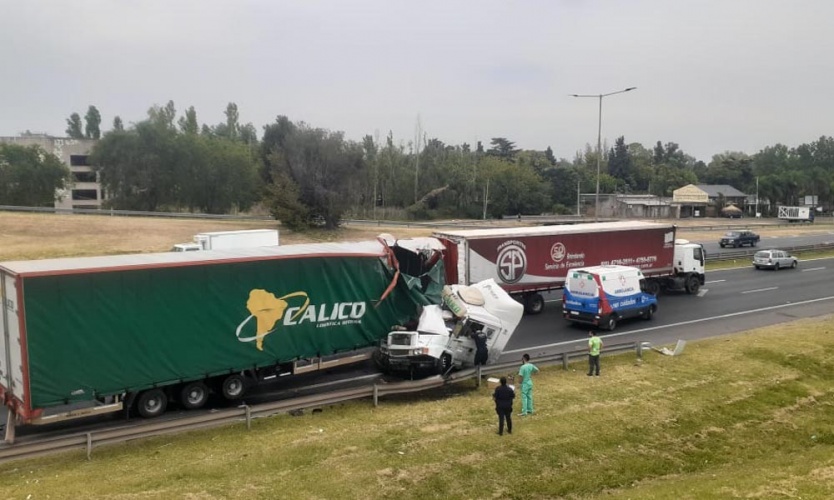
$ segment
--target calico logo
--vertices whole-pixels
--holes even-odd
[[[250,315],[239,324],[236,330],[236,337],[241,342],[256,342],[256,348],[262,351],[264,338],[277,330],[279,325],[289,328],[306,323],[313,323],[317,328],[321,328],[349,324],[361,324],[361,320],[367,309],[365,302],[350,302],[327,304],[311,304],[308,294],[302,291],[293,292],[277,298],[273,293],[260,289],[252,289],[250,293],[246,305]],[[255,335],[246,334],[243,329],[255,317]]]

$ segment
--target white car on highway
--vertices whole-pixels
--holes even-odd
[[[753,260],[753,264],[756,269],[760,269],[765,268],[777,270],[784,268],[796,268],[798,264],[798,259],[785,251],[772,249],[773,250],[762,250],[755,253]]]

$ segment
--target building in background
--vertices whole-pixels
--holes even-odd
[[[29,134],[13,137],[0,137],[0,143],[15,144],[23,146],[31,146],[36,145],[60,159],[71,171],[71,184],[67,189],[56,194],[55,208],[64,209],[96,209],[101,208],[104,195],[97,173],[90,167],[88,159],[93,147],[97,141],[92,139],[75,139],[54,137],[44,134]]]

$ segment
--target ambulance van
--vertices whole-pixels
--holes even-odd
[[[657,309],[657,301],[654,295],[644,292],[644,275],[639,268],[617,265],[607,265],[573,269],[568,272],[563,297],[563,319],[576,323],[588,324],[613,331],[620,320],[637,317],[651,320]]]

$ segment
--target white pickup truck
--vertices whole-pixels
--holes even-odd
[[[374,357],[378,367],[385,372],[412,372],[416,370],[432,370],[444,375],[454,368],[460,369],[475,366],[477,350],[476,340],[479,336],[486,341],[485,365],[494,362],[499,358],[521,320],[524,308],[493,280],[489,279],[469,286],[461,285],[451,285],[444,288],[443,305],[424,306],[416,328],[412,331],[400,330],[391,331],[381,343]]]

